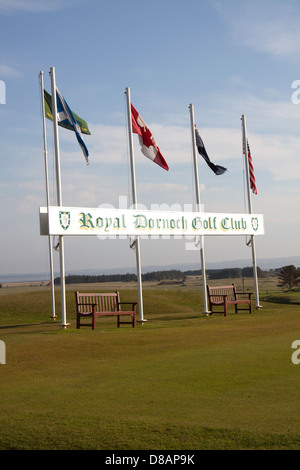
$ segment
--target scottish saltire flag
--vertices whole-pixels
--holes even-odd
[[[88,150],[80,134],[81,130],[79,125],[76,120],[71,110],[68,105],[56,86],[57,104],[57,109],[58,121],[63,123],[64,122],[72,127],[75,133],[78,142],[82,150],[88,165],[90,163],[88,158],[89,154]]]
[[[142,118],[131,103],[132,130],[132,132],[138,134],[140,144],[142,153],[148,158],[153,161],[157,164],[164,169],[168,171],[169,169],[168,165],[161,153],[152,134],[150,130],[147,126]]]
[[[58,125],[74,131],[78,142],[82,150],[88,165],[90,163],[88,158],[89,154],[88,150],[80,134],[82,133],[90,135],[87,123],[73,112],[71,110],[63,97],[56,87],[57,107]],[[44,89],[45,111],[45,117],[53,121],[51,95],[49,95]]]
[[[50,94],[44,89],[44,93],[45,113],[45,117],[50,120],[53,121],[52,108],[52,99]],[[80,117],[73,111],[72,112],[76,120],[80,127],[81,131],[82,134],[91,135],[91,133],[85,120]],[[68,130],[73,130],[73,128],[65,121],[63,122],[58,122],[58,125],[65,128],[70,129]]]
[[[199,154],[203,157],[207,164],[216,175],[222,175],[227,169],[222,166],[218,165],[215,164],[211,162],[206,151],[204,144],[195,124],[195,132],[196,144]]]
[[[256,180],[255,177],[254,172],[254,168],[252,158],[248,141],[247,141],[248,159],[249,171],[250,187],[253,193],[256,194],[257,194]]]

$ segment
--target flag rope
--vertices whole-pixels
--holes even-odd
[[[44,252],[45,260],[46,272],[49,277],[49,279],[51,279],[50,270],[50,266],[49,257],[47,253],[47,239],[45,239],[45,244],[46,248]],[[43,110],[42,97],[40,93],[39,92],[40,100],[40,114],[43,115]],[[42,83],[42,77],[43,76],[39,75],[39,82],[38,87],[39,85],[39,89],[38,91],[40,92],[41,85]],[[41,135],[43,135],[43,125],[41,121]],[[48,153],[44,148],[43,155],[44,153],[44,158]],[[45,189],[45,196],[47,196],[46,191],[46,186]]]
[[[246,213],[248,209],[247,206],[247,196],[246,191],[247,193],[246,186],[246,163],[244,158],[242,159],[243,163],[242,165],[243,171],[243,189],[244,207],[244,212]],[[251,237],[248,239],[247,235],[245,235],[245,242],[246,246],[251,247]],[[243,144],[243,155],[245,154],[244,143]]]
[[[247,211],[246,193],[246,183],[245,185],[246,174],[245,161],[243,157],[242,161],[243,160],[242,166],[243,170],[243,190],[244,208],[244,213],[248,212]],[[245,243],[248,247],[249,245],[249,240],[247,239],[247,235],[245,235]]]
[[[195,184],[195,179],[192,171],[190,174],[190,175],[192,182],[192,200],[193,208],[194,208],[196,203],[195,200],[195,195],[196,191]],[[191,162],[191,166],[193,166],[194,162],[193,150],[191,147],[190,154]]]
[[[130,164],[129,143],[129,132],[127,114],[127,104],[126,91],[124,94],[124,114],[126,133],[126,146],[127,168],[127,208],[131,207],[133,205],[132,192],[130,188],[131,183]],[[136,244],[136,240],[135,237],[128,237],[129,247],[131,250],[135,251]]]

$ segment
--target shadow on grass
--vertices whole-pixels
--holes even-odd
[[[2,326],[0,324],[0,330],[18,328],[29,327],[47,325],[54,325],[57,323],[51,322],[44,322],[36,323],[18,324],[14,324]]]
[[[296,305],[300,305],[300,301],[297,300],[291,296],[288,296],[283,294],[281,295],[274,294],[272,295],[268,295],[264,296],[262,300],[265,302],[275,303],[282,304]]]
[[[168,314],[170,315],[159,316],[161,315],[154,316],[150,316],[149,314],[149,320],[151,321],[173,322],[185,320],[193,320],[198,319],[204,317],[204,315],[202,314],[198,314],[188,316],[186,315],[176,315]]]

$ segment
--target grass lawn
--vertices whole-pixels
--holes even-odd
[[[65,330],[59,327],[60,318],[55,322],[51,320],[51,296],[48,288],[25,289],[1,288],[0,299],[0,339],[6,343],[6,365],[0,365],[0,449],[51,449],[144,450],[265,449],[300,450],[300,402],[299,398],[300,366],[291,362],[291,343],[300,338],[300,292],[286,293],[275,292],[269,287],[265,289],[261,301],[263,308],[251,315],[245,312],[235,315],[231,309],[228,317],[216,314],[210,317],[202,316],[201,290],[192,285],[144,288],[144,316],[148,321],[134,329],[127,325],[116,328],[116,318],[98,319],[95,332],[88,328],[76,330],[75,317],[74,290],[101,290],[87,286],[68,286],[67,299],[69,327]],[[137,300],[137,290],[125,287],[121,292],[121,300]],[[121,286],[105,286],[105,290],[115,290]]]

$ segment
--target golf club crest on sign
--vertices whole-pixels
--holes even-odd
[[[65,230],[67,230],[69,228],[70,224],[70,212],[62,211],[60,211],[59,214],[59,219],[61,227]]]
[[[251,222],[252,227],[254,231],[257,231],[259,226],[259,223],[258,218],[254,217],[252,217]]]

